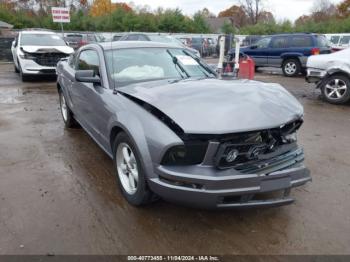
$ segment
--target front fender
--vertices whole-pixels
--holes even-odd
[[[151,178],[155,177],[154,172],[154,165],[159,165],[162,157],[169,147],[176,145],[183,144],[183,141],[167,126],[157,118],[132,101],[128,106],[128,110],[118,111],[114,118],[111,118],[108,124],[108,128],[110,135],[114,127],[117,127],[125,131],[132,140],[141,158],[142,165],[148,177]]]

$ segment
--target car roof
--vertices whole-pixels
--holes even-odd
[[[98,45],[102,47],[104,50],[119,49],[138,48],[153,48],[151,47],[158,48],[156,47],[163,48],[182,48],[178,46],[179,45],[164,43],[148,41],[117,41],[113,42],[107,42],[99,43]]]
[[[56,33],[51,31],[47,31],[35,30],[25,30],[27,31],[22,31],[19,33],[24,34],[49,34],[56,35]]]

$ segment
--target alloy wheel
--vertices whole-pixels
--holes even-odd
[[[285,71],[288,75],[292,75],[295,74],[295,73],[297,69],[297,65],[293,62],[288,62],[285,66]]]
[[[68,116],[68,110],[65,98],[63,94],[61,92],[60,97],[61,112],[64,120],[66,123]]]
[[[118,175],[123,188],[128,194],[132,195],[136,193],[139,179],[139,176],[137,164],[134,153],[129,145],[125,143],[120,143],[117,148],[116,157],[116,163]]]
[[[325,95],[330,99],[338,99],[342,98],[345,94],[347,89],[347,85],[346,85],[345,81],[344,81],[340,79],[333,79],[325,85]]]

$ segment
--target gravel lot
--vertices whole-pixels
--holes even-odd
[[[190,254],[350,254],[350,106],[335,106],[324,103],[319,97],[319,92],[301,78],[284,78],[276,72],[266,70],[257,74],[256,80],[281,83],[301,101],[305,108],[305,122],[299,134],[299,140],[306,150],[306,165],[312,170],[313,182],[291,192],[298,200],[292,205],[280,208],[242,211],[204,211],[181,207],[161,201],[144,208],[135,208],[128,205],[118,190],[112,167],[112,162],[82,129],[65,130],[61,119],[54,79],[35,80],[24,84],[14,72],[12,64],[2,64],[0,69],[0,254]]]

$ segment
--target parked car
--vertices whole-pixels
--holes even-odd
[[[29,75],[40,75],[46,74],[56,75],[56,66],[59,60],[67,57],[74,52],[73,48],[69,47],[59,34],[49,31],[29,30],[19,32],[12,44],[11,48],[14,64],[15,71],[20,74],[22,81],[26,81]]]
[[[344,50],[330,54],[317,56],[312,56],[308,58],[307,65],[307,74],[306,81],[316,83],[316,87],[321,89],[322,95],[324,99],[330,103],[335,104],[342,104],[346,103],[350,101],[350,48]]]
[[[312,55],[331,53],[331,49],[325,36],[316,34],[300,33],[295,34],[288,34],[276,35],[265,37],[260,40],[255,44],[241,49],[241,52],[253,58],[256,67],[281,67],[284,75],[290,77],[295,76],[305,71],[307,58]],[[235,49],[231,49],[229,54],[231,61],[234,57]]]
[[[350,47],[350,34],[332,34],[327,36],[329,36],[329,38],[330,44],[332,48],[333,51],[337,51],[345,49]]]
[[[168,35],[153,34],[137,33],[128,33],[130,34],[126,34],[119,39],[118,41],[150,41],[155,42],[166,43],[175,45],[179,47],[183,47],[187,49],[193,54],[201,58],[201,54],[195,49],[186,46],[178,39]]]
[[[65,36],[65,40],[69,46],[75,49],[77,49],[84,45],[91,43],[100,42],[102,41],[99,35],[95,33],[66,33]]]
[[[298,146],[296,133],[303,121],[303,108],[295,98],[278,84],[269,84],[253,81],[226,81],[217,79],[215,73],[197,57],[191,54],[187,49],[157,42],[133,42],[118,41],[110,43],[91,44],[83,47],[67,61],[61,61],[58,66],[59,75],[57,84],[62,116],[66,127],[72,127],[78,122],[97,143],[114,161],[115,172],[122,193],[129,203],[136,205],[146,204],[155,199],[155,195],[168,200],[203,208],[233,208],[278,206],[293,203],[293,198],[289,196],[290,189],[304,184],[311,180],[308,169],[303,165],[304,154],[302,149]]]

